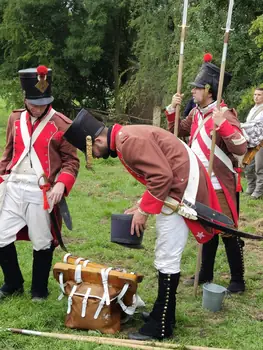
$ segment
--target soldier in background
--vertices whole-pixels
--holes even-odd
[[[258,152],[256,153],[255,157],[250,164],[246,166],[245,170],[245,174],[247,181],[247,188],[245,193],[250,196],[254,199],[259,199],[263,194],[263,148],[260,148]],[[242,124],[242,127],[252,127],[253,129],[253,124],[260,122],[263,124],[263,88],[257,87],[254,92],[254,99],[255,105],[250,111],[246,119],[246,123]]]

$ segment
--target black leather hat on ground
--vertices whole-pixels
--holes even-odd
[[[82,108],[81,111],[77,115],[72,124],[64,134],[64,138],[70,143],[77,148],[86,154],[86,137],[91,135],[92,140],[99,136],[99,135],[105,127],[105,125],[94,117],[92,116],[90,112]]]
[[[220,73],[220,69],[215,65],[211,63],[206,62],[201,66],[200,70],[195,79],[195,81],[190,83],[190,85],[191,85],[198,88],[209,88],[209,89],[212,93],[214,99],[216,99],[217,95]],[[232,76],[229,72],[225,72],[224,76],[223,91],[227,87],[231,80]]]
[[[30,104],[41,106],[42,105],[48,105],[52,103],[54,99],[51,95],[52,74],[52,70],[44,66],[39,66],[36,68],[30,68],[22,70],[19,70],[18,74],[19,73],[22,90],[24,91],[24,96]]]
[[[140,237],[138,237],[135,232],[134,235],[130,235],[131,226],[133,215],[131,214],[112,214],[111,219],[111,242],[121,244],[127,247],[139,249],[143,247],[141,245],[143,237],[143,233],[142,231]]]

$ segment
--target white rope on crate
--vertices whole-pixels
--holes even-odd
[[[74,278],[76,283],[78,284],[82,283],[81,273],[82,265],[77,265],[75,271]]]
[[[110,267],[106,269],[101,269],[101,276],[104,290],[104,294],[106,298],[106,305],[110,305],[110,301],[108,285],[108,277],[109,273],[112,269],[112,267]]]
[[[88,288],[83,299],[82,306],[82,310],[81,317],[83,317],[83,319],[86,315],[86,309],[88,300],[91,290],[91,288]]]
[[[67,260],[70,255],[71,257],[71,253],[68,253],[64,255],[63,260],[64,263],[67,263]]]
[[[76,265],[80,265],[78,264],[82,261],[85,261],[85,259],[81,257],[80,257],[76,259],[74,263]]]
[[[83,267],[87,267],[87,266],[90,261],[90,259],[89,261],[88,259],[83,262]]]
[[[77,285],[74,285],[68,298],[68,305],[67,314],[70,314],[71,310],[72,302],[72,298],[76,291],[77,287]]]

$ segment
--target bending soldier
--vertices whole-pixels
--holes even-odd
[[[140,204],[127,211],[133,214],[131,233],[135,231],[138,236],[144,230],[149,214],[156,214],[156,233],[157,233],[154,265],[158,272],[158,295],[150,314],[144,315],[146,324],[137,332],[129,335],[131,339],[145,340],[153,338],[160,339],[171,336],[175,324],[176,292],[179,281],[181,257],[186,243],[189,229],[191,230],[199,242],[205,242],[212,238],[212,234],[207,232],[198,221],[188,219],[195,218],[192,208],[178,204],[184,199],[195,204],[195,199],[215,209],[219,208],[218,200],[207,173],[201,163],[189,147],[166,130],[152,126],[141,125],[123,126],[116,124],[112,127],[107,128],[86,111],[82,110],[64,136],[68,141],[81,150],[86,153],[86,136],[92,136],[92,152],[94,157],[99,158],[118,157],[122,163],[135,178],[147,187],[141,199]],[[166,205],[163,201],[168,201],[179,209],[180,215]],[[87,154],[91,154],[89,148]]]

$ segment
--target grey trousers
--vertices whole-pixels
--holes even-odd
[[[256,197],[263,195],[263,148],[259,148],[261,149],[256,153],[256,155],[254,159],[245,169],[245,174],[247,181],[247,189],[246,193],[251,194]]]

